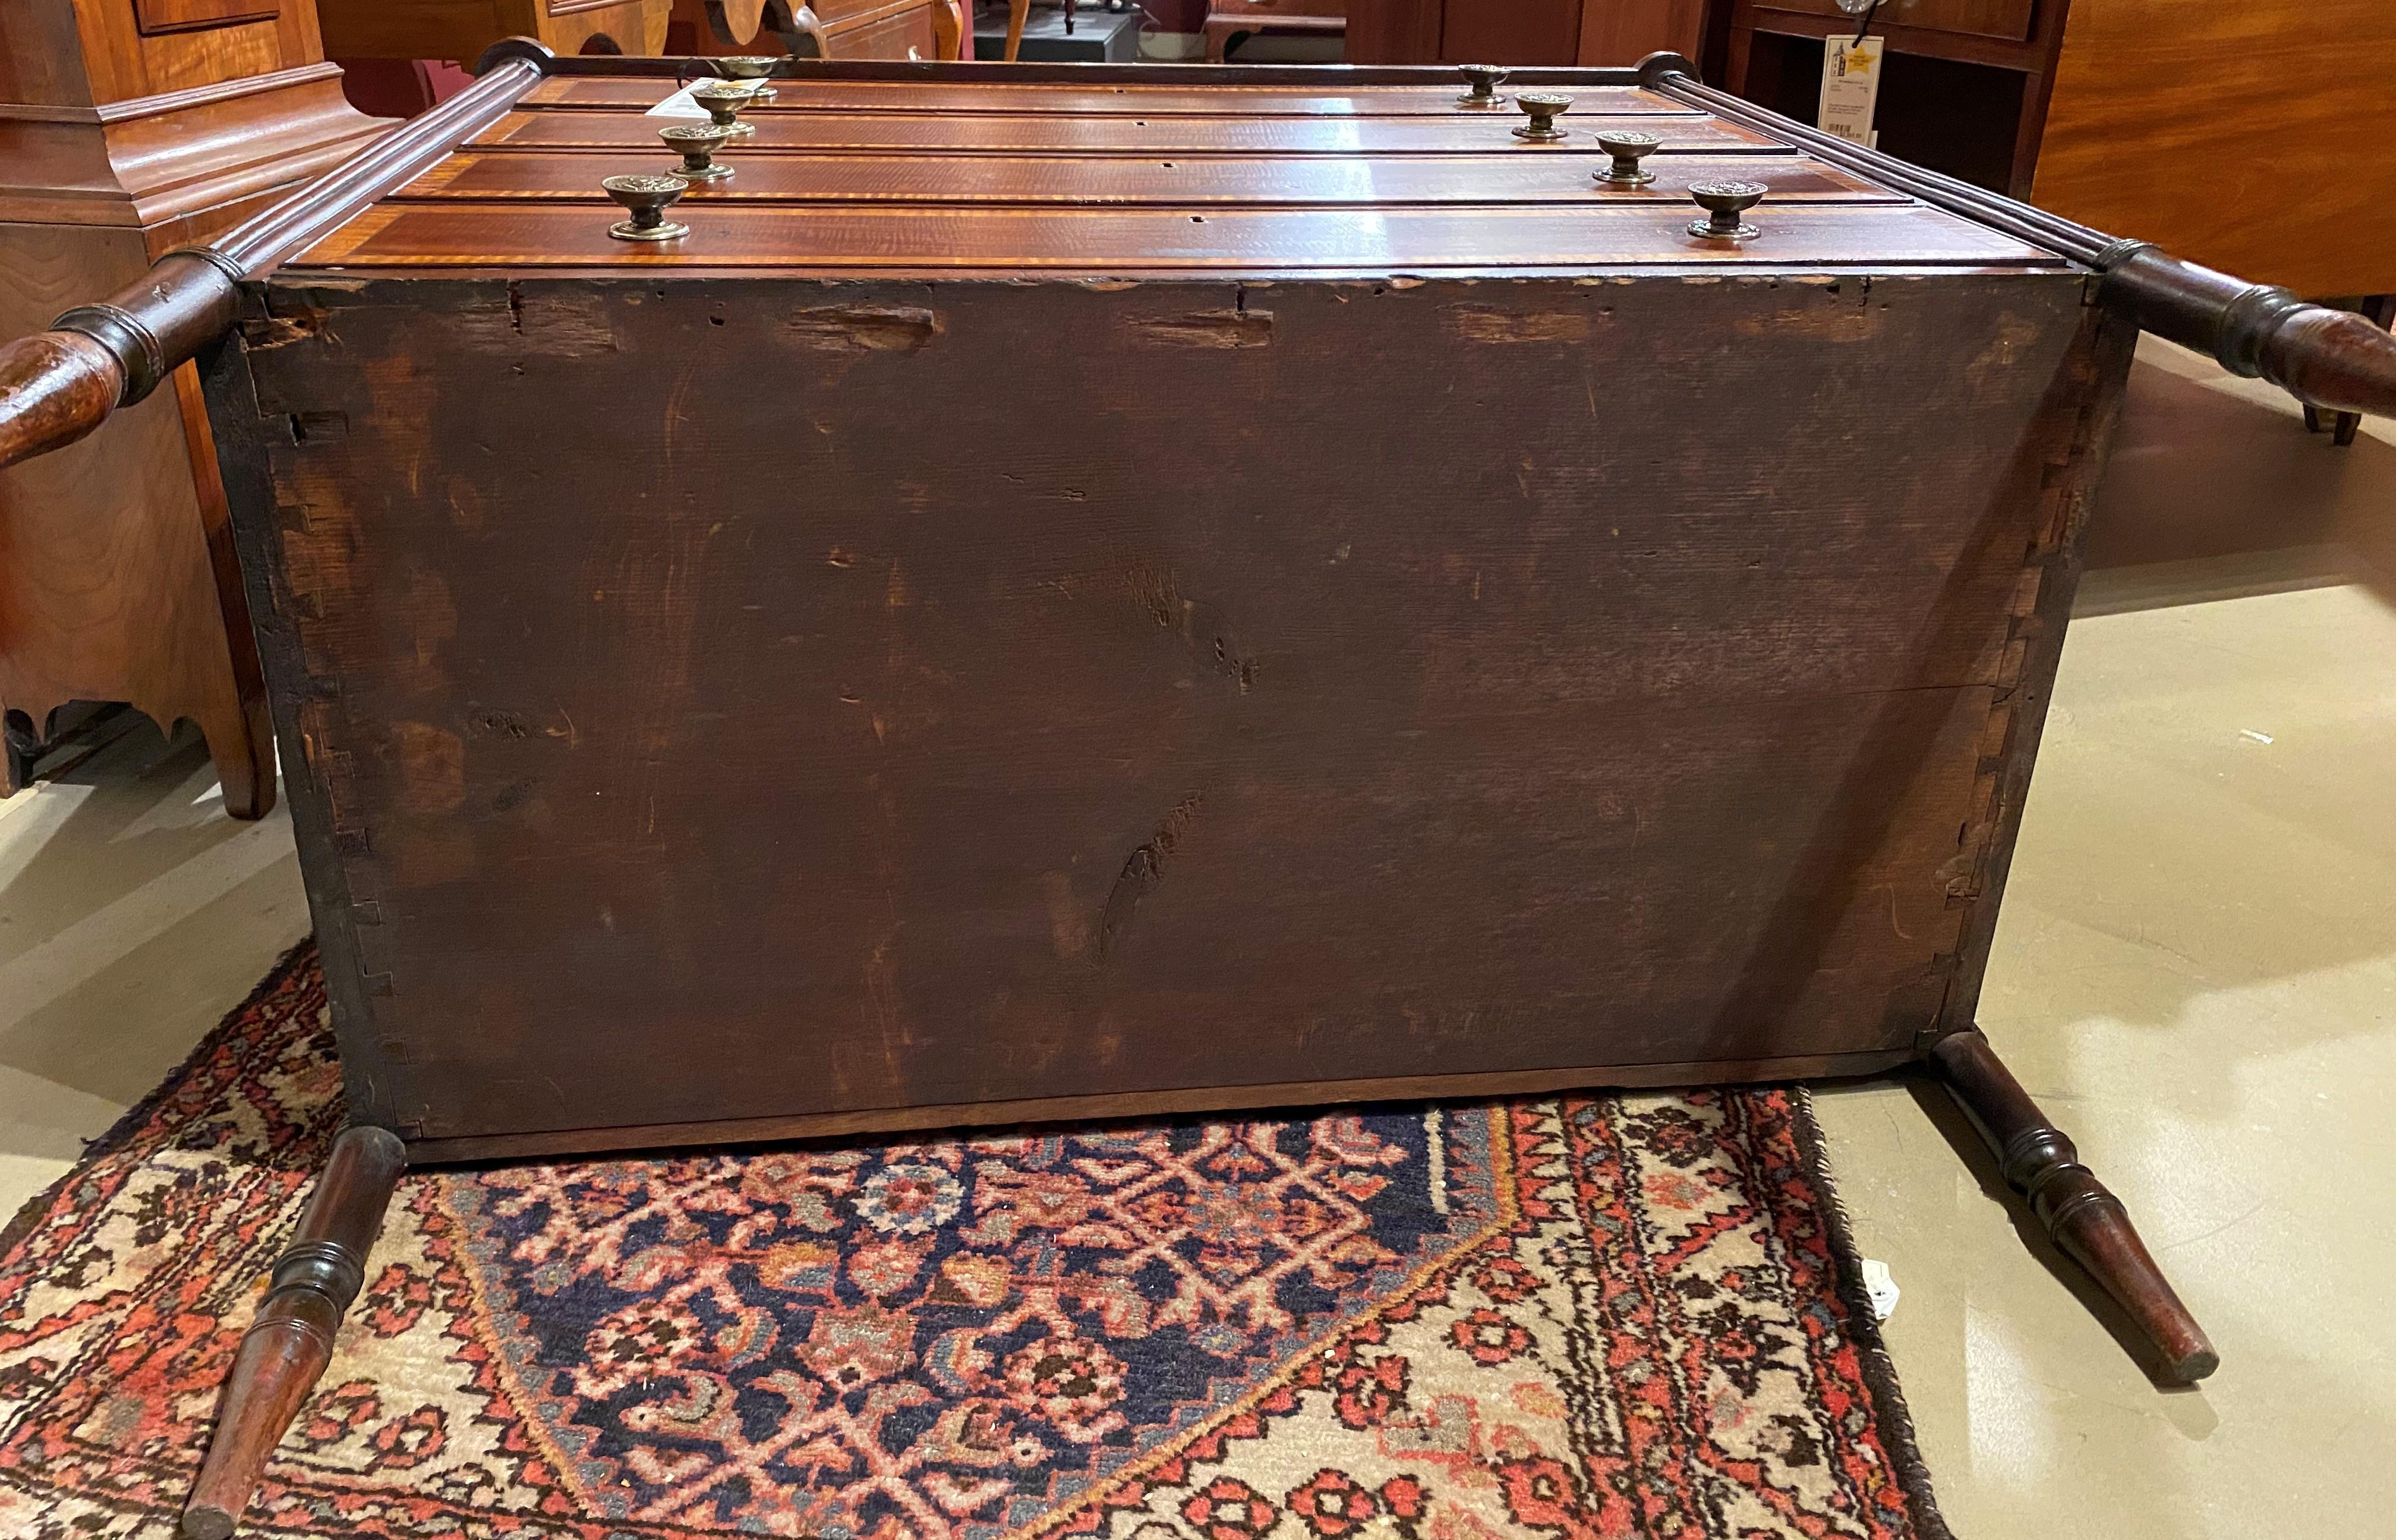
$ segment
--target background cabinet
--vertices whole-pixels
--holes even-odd
[[[1876,119],[1884,151],[2028,200],[2094,227],[2158,243],[2193,260],[2320,298],[2396,293],[2396,7],[2386,0],[2243,0],[2236,6],[2189,5],[2183,0],[1888,0],[1872,26],[1888,43]],[[1825,37],[1852,33],[1857,23],[1828,0],[1735,0],[1719,76],[1726,89],[1808,122],[1816,115]]]
[[[42,329],[62,310],[138,279],[158,255],[225,230],[361,148],[382,126],[344,101],[339,69],[324,60],[312,0],[7,0],[0,6],[0,337]],[[232,814],[255,817],[274,800],[273,746],[246,605],[225,536],[226,513],[210,434],[190,365],[80,444],[0,473],[0,705],[30,737],[44,736],[52,710],[73,700],[127,701],[166,726],[188,718],[206,734]],[[13,755],[0,792],[16,790]]]
[[[2240,5],[2190,5],[2181,0],[2072,0],[2029,194],[2041,206],[2089,224],[2156,242],[2204,264],[2319,297],[2396,294],[2396,4],[2389,0],[2245,0]]]
[[[471,65],[491,43],[509,35],[531,36],[559,53],[659,54],[663,49],[672,0],[314,0],[321,12],[325,49],[336,59],[447,60]]]
[[[1671,50],[1700,60],[1708,50],[1707,32],[1716,11],[1708,0],[1348,0],[1347,60],[1361,63],[1485,62],[1517,64],[1627,64],[1657,50]]]

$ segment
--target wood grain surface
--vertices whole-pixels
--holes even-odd
[[[1648,157],[1655,182],[1641,188],[1601,187],[1591,179],[1611,158],[1588,153],[1519,157],[1362,155],[1322,163],[1219,156],[1165,161],[1123,156],[1050,157],[964,155],[858,156],[731,152],[721,158],[735,175],[705,189],[706,201],[1008,205],[1359,205],[1557,203],[1656,205],[1693,210],[1686,190],[1692,180],[1722,178],[1766,181],[1777,202],[1901,205],[1907,200],[1827,166],[1788,154],[1684,153]],[[514,198],[608,203],[597,182],[617,162],[592,153],[495,151],[457,153],[388,196],[390,201]],[[680,166],[660,148],[656,169]]]
[[[2154,241],[2190,260],[2318,298],[2396,292],[2396,7],[2380,0],[2264,0],[2235,7],[2186,7],[2168,0],[2072,0],[2030,195],[2040,206],[2114,233]],[[2258,126],[2269,126],[2265,142],[2247,144]]]
[[[272,807],[275,785],[263,686],[236,576],[216,560],[230,545],[223,496],[211,457],[196,458],[185,410],[199,418],[199,402],[168,386],[118,412],[90,437],[0,472],[0,708],[27,714],[38,735],[55,709],[76,700],[127,701],[170,732],[179,721],[193,721],[207,737],[230,807],[253,817]],[[143,232],[125,228],[0,224],[0,336],[36,332],[65,309],[140,276],[151,255]]]
[[[1183,86],[1101,78],[1087,86],[1039,81],[791,80],[722,157],[734,178],[694,190],[676,208],[691,235],[651,247],[610,240],[596,184],[608,174],[673,166],[655,137],[663,120],[641,110],[672,91],[662,78],[583,78],[543,81],[446,159],[295,259],[296,267],[414,268],[806,269],[828,272],[1091,273],[1211,270],[1252,274],[1608,271],[1628,267],[1790,269],[1858,263],[1915,268],[2054,265],[2054,258],[1817,163],[1761,133],[1629,87],[1600,86],[1587,95],[1629,112],[1568,119],[1573,138],[1558,145],[1530,145],[1511,134],[1518,115],[1460,112],[1447,86]],[[1690,237],[1692,180],[1736,177],[1771,187],[1752,242]],[[1659,137],[1652,186],[1625,191],[1596,183],[1598,132],[1612,125]]]
[[[885,77],[795,79],[725,161],[736,176],[675,206],[692,233],[653,248],[611,240],[598,178],[668,163],[644,111],[671,81],[557,81],[278,268],[210,378],[282,726],[291,799],[354,1106],[439,1160],[1386,1095],[1459,1094],[1882,1067],[1918,1052],[1971,990],[2034,728],[2061,506],[2098,454],[2085,425],[2110,391],[2082,270],[1742,128],[1609,85],[1607,121],[1664,135],[1652,189],[1602,188],[1590,116],[1562,148],[1524,146],[1508,117],[1438,111],[1430,87],[1308,73],[1203,97],[1178,78],[926,74],[943,100]],[[1708,174],[1771,184],[1750,242],[1692,238],[1688,182]]]
[[[1941,1010],[1981,843],[1990,709],[2018,680],[2017,626],[2051,467],[2069,462],[2085,308],[2070,271],[1884,282],[938,285],[726,280],[350,281],[321,288],[286,268],[249,352],[251,432],[276,490],[245,535],[280,591],[270,630],[323,836],[303,837],[334,972],[365,1002],[342,1027],[353,1097],[412,1139],[499,1153],[512,1136],[946,1107],[1288,1086],[1903,1053]],[[1216,432],[1163,431],[1155,415],[1194,402],[1237,404]],[[1040,392],[991,390],[1022,370],[1027,336],[1043,341]],[[1053,398],[1104,404],[1060,433]],[[1141,452],[1090,456],[1083,429]]]
[[[1521,115],[1258,117],[1177,115],[1142,116],[984,113],[946,117],[892,113],[795,111],[754,113],[755,131],[741,150],[803,149],[914,153],[925,150],[1151,154],[1159,153],[1343,155],[1400,153],[1538,154],[1558,153],[1569,145],[1592,150],[1595,132],[1611,126],[1658,133],[1668,146],[1763,148],[1773,141],[1747,129],[1702,115],[1567,116],[1563,122],[1571,137],[1561,144],[1531,144],[1511,137]],[[530,111],[512,113],[469,140],[473,147],[649,147],[659,120],[624,111]]]
[[[651,246],[611,239],[612,213],[535,200],[378,205],[292,260],[291,268],[682,267],[980,272],[1038,270],[1062,273],[1231,270],[1245,273],[1489,272],[1672,267],[1732,271],[1892,263],[1912,266],[2065,265],[2009,238],[1912,204],[1856,208],[1794,204],[1755,216],[1764,233],[1739,244],[1694,237],[1687,229],[1693,209],[1643,202],[1369,209],[1225,207],[1187,214],[1178,208],[899,206],[865,204],[792,208],[690,196],[675,206],[690,235]]]
[[[446,58],[471,63],[489,46],[508,36],[531,36],[562,55],[578,54],[599,38],[626,54],[654,54],[663,51],[672,0],[600,0],[596,3],[567,4],[561,0],[314,0],[310,8],[319,13],[326,47],[334,57],[359,59]]]
[[[1022,83],[1002,78],[988,83],[872,81],[816,82],[803,79],[778,82],[776,100],[753,111],[759,114],[825,110],[886,112],[944,116],[985,113],[1055,113],[1088,116],[1323,117],[1333,116],[1458,116],[1456,100],[1464,85],[1460,75],[1454,85],[1363,87],[1337,90],[1294,86],[1212,86],[1186,88],[1161,86],[1087,87],[1058,83]],[[524,99],[526,106],[646,110],[667,94],[670,84],[648,80],[562,78],[546,81]],[[1604,114],[1700,115],[1660,96],[1634,86],[1573,87],[1577,113]],[[1510,113],[1499,119],[1510,126],[1522,119]]]

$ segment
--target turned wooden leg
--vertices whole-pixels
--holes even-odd
[[[2075,1262],[2120,1306],[2159,1353],[2163,1373],[2173,1383],[2190,1384],[2215,1373],[2219,1357],[2141,1241],[2119,1200],[2082,1163],[2071,1140],[2053,1125],[1995,1054],[1985,1036],[1975,1029],[1943,1039],[1930,1055],[1950,1091],[1998,1160],[2004,1180],[2025,1197],[2057,1248]]]
[[[12,796],[31,783],[33,763],[40,747],[24,714],[12,711],[0,711],[0,797]]]
[[[222,790],[227,815],[238,819],[254,820],[264,816],[273,807],[275,793],[273,739],[261,700],[255,710],[220,713],[200,723]]]
[[[1027,24],[1031,0],[1008,0],[1009,14],[1003,58],[1005,61],[1018,61],[1023,34]]]
[[[963,60],[967,21],[959,0],[934,0],[929,13],[934,33],[936,58],[945,62]]]
[[[344,1312],[363,1285],[366,1258],[381,1227],[386,1207],[406,1163],[404,1144],[380,1127],[352,1127],[340,1135],[300,1223],[298,1234],[273,1268],[272,1284],[241,1344],[224,1391],[215,1433],[183,1512],[182,1532],[193,1540],[228,1540],[250,1499],[268,1459],[329,1361],[336,1331]]]
[[[2396,295],[2365,296],[2357,306],[2358,312],[2376,325],[2384,328],[2396,329]],[[2340,447],[2351,446],[2358,436],[2363,418],[2360,413],[2337,412],[2331,418],[2334,445]],[[2307,427],[2313,431],[2321,431],[2320,415],[2314,408],[2307,406]]]

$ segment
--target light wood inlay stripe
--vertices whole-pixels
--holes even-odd
[[[1510,122],[1498,119],[1363,118],[1099,117],[1019,113],[942,116],[807,112],[756,114],[754,134],[741,140],[736,153],[779,149],[891,153],[1058,153],[1077,154],[1303,154],[1475,153],[1524,157],[1595,150],[1594,131],[1607,125],[1655,131],[1665,140],[1663,153],[1735,148],[1767,151],[1783,147],[1750,130],[1709,117],[1585,119],[1573,126],[1573,138],[1556,145],[1531,145],[1511,137]],[[636,113],[579,112],[515,112],[472,139],[466,147],[611,148],[654,150],[656,128],[668,121]]]
[[[1516,109],[1470,113],[1455,105],[1463,82],[1454,87],[1361,87],[1334,92],[1288,86],[1119,87],[1094,88],[1056,84],[775,81],[776,100],[752,111],[760,113],[831,110],[944,115],[1023,113],[1088,116],[1190,115],[1224,118],[1403,116],[1493,120],[1510,126],[1524,120]],[[525,100],[530,109],[645,111],[672,91],[672,82],[620,79],[558,79],[545,82]],[[1638,87],[1598,87],[1573,91],[1576,114],[1698,116],[1704,113]]]
[[[1764,270],[1839,264],[2054,266],[2060,260],[1968,222],[1916,206],[1853,207],[1792,205],[1774,211],[1759,239],[1737,244],[1697,240],[1684,231],[1694,209],[1626,205],[1412,207],[1381,210],[1229,208],[1192,213],[1151,208],[805,207],[681,204],[674,212],[694,227],[687,240],[646,248],[608,237],[611,209],[516,200],[381,205],[288,265],[776,269],[832,272],[1009,271],[1086,272],[1514,272],[1663,267]]]
[[[1810,160],[1742,154],[1684,155],[1650,163],[1658,179],[1643,189],[1616,189],[1597,183],[1591,174],[1608,165],[1606,156],[1404,156],[1266,159],[1203,156],[1172,162],[1132,157],[868,156],[733,153],[722,158],[734,176],[694,190],[690,203],[859,202],[942,205],[1379,206],[1537,203],[1665,205],[1696,212],[1685,192],[1689,182],[1711,177],[1763,180],[1773,188],[1770,203],[1902,204],[1910,200]],[[598,183],[618,163],[592,152],[499,151],[456,155],[391,195],[402,199],[510,198],[607,202]],[[660,149],[650,170],[678,170],[680,160]]]

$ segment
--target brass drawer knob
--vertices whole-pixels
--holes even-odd
[[[715,163],[712,157],[733,137],[731,130],[711,122],[672,124],[658,129],[659,137],[669,149],[682,155],[682,165],[672,173],[692,183],[712,182],[732,177],[734,168]]]
[[[1486,64],[1465,64],[1458,67],[1470,84],[1470,91],[1457,99],[1457,106],[1477,110],[1492,110],[1504,107],[1507,99],[1497,92],[1496,87],[1511,73],[1507,67]]]
[[[633,175],[608,176],[600,186],[631,214],[630,219],[612,224],[608,233],[615,238],[629,241],[652,242],[676,239],[690,233],[687,224],[664,219],[664,211],[686,192],[691,184],[680,175]]]
[[[1610,166],[1592,174],[1597,181],[1617,186],[1640,186],[1655,182],[1656,175],[1642,168],[1641,160],[1659,147],[1661,139],[1653,134],[1632,130],[1603,130],[1596,137],[1599,147],[1613,158]]]
[[[717,80],[694,88],[689,100],[708,113],[712,122],[739,137],[754,133],[753,126],[740,121],[739,113],[756,103],[758,86],[746,82]]]
[[[761,83],[774,73],[783,56],[725,56],[717,58],[714,62],[724,76],[736,81],[755,82],[754,104],[762,105],[774,100],[776,94],[772,86]]]
[[[1742,214],[1761,201],[1770,189],[1765,183],[1744,181],[1704,181],[1691,184],[1688,190],[1693,200],[1709,212],[1709,218],[1693,222],[1687,229],[1691,236],[1737,240],[1754,237],[1760,232],[1755,226],[1743,222]]]
[[[1568,94],[1537,92],[1517,94],[1516,105],[1530,117],[1526,126],[1511,130],[1515,138],[1536,142],[1551,142],[1567,138],[1566,131],[1557,126],[1554,120],[1569,109],[1573,100]]]

